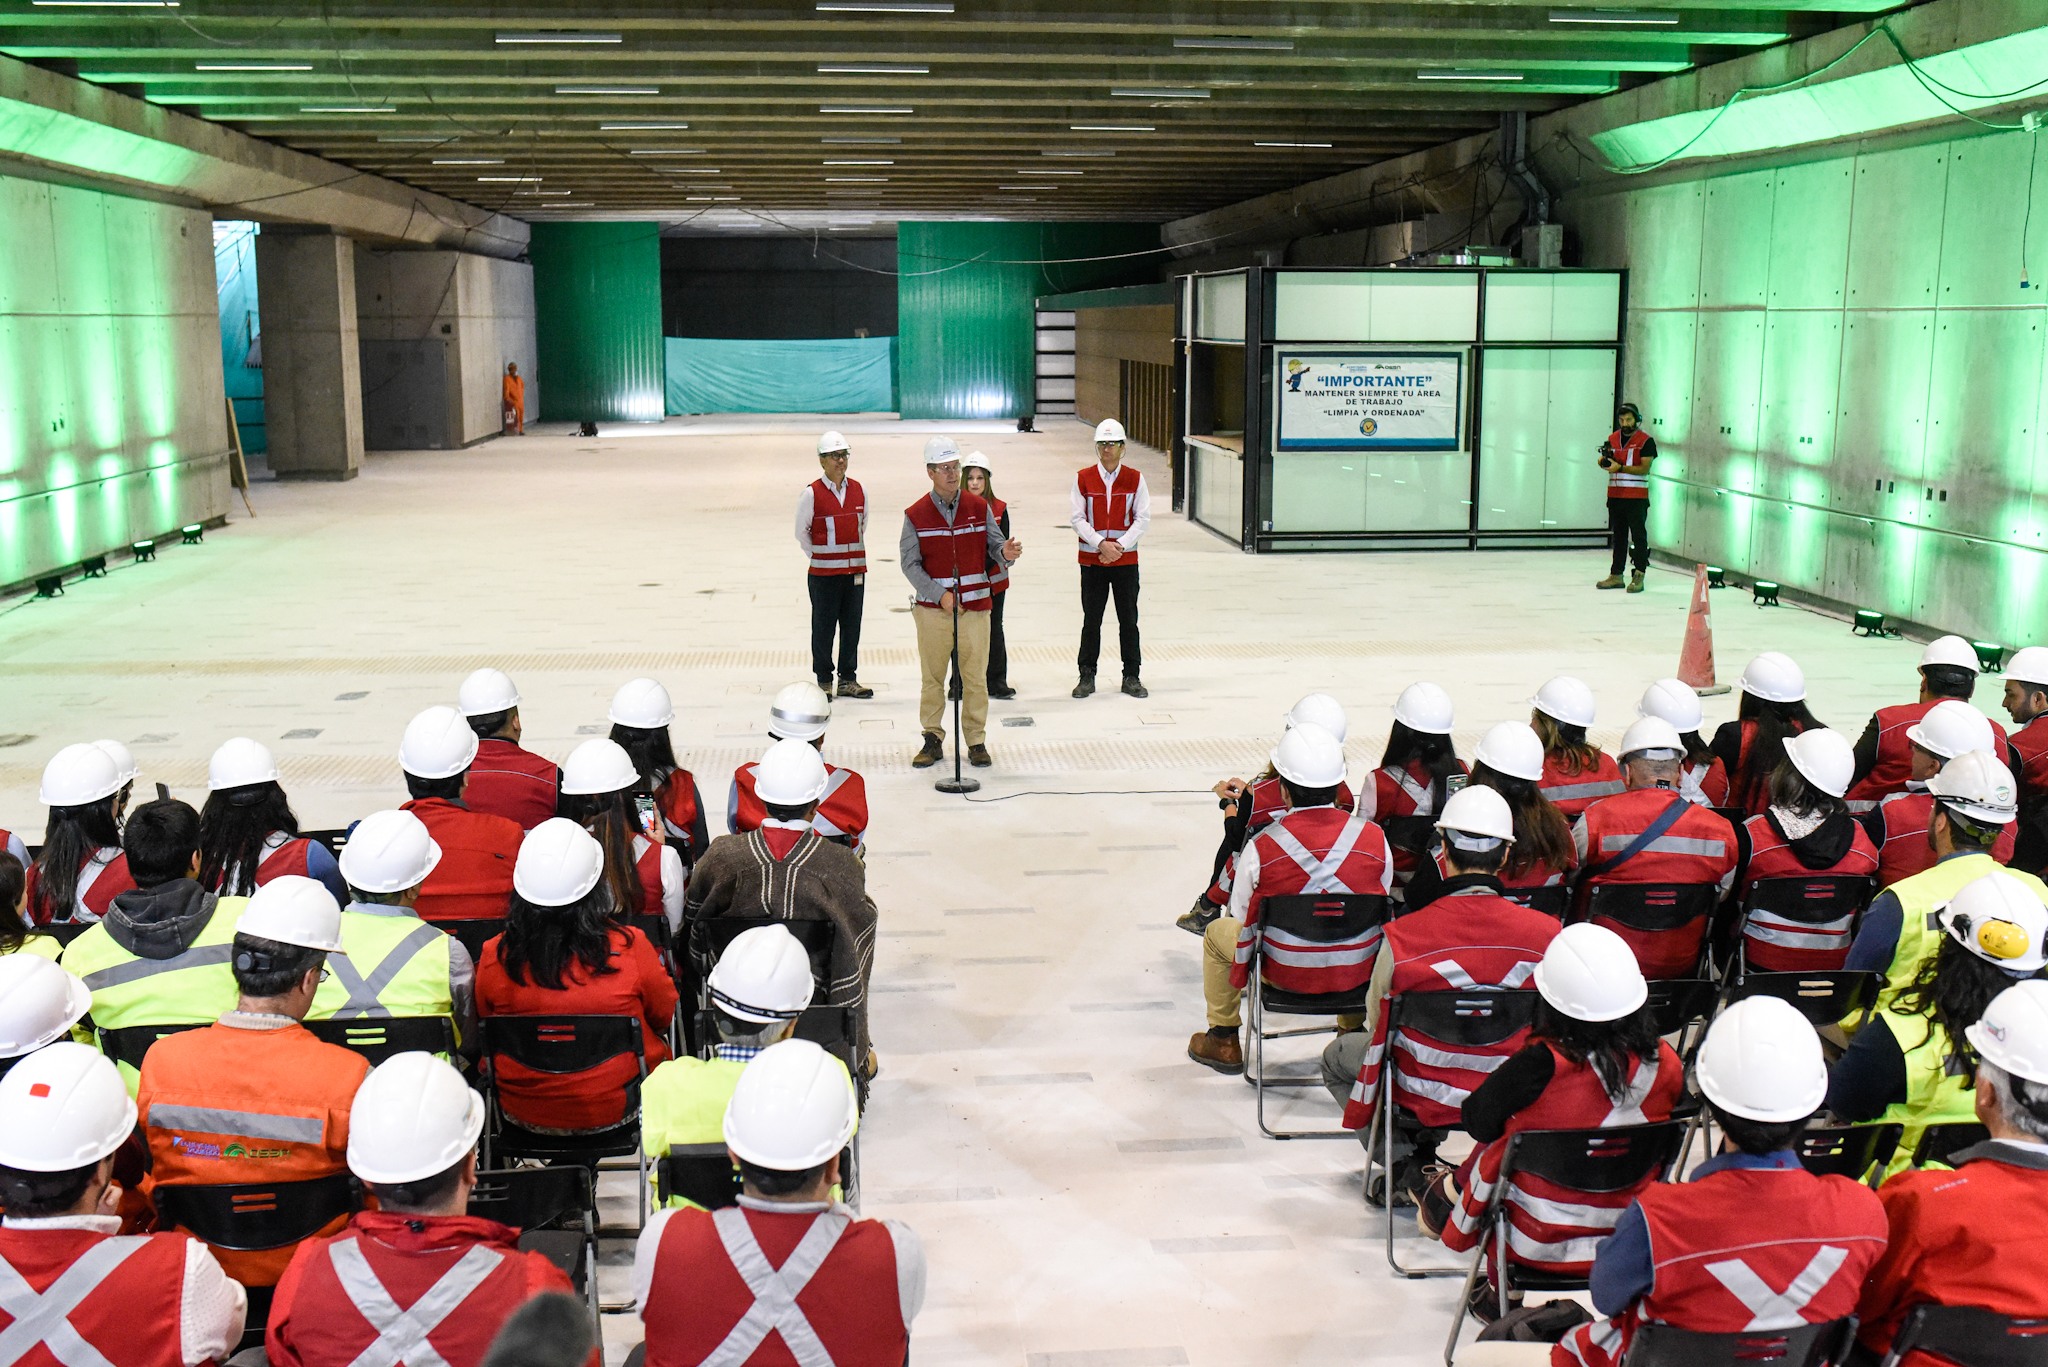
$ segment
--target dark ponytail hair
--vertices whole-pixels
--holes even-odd
[[[8,851],[0,848],[0,956],[20,951],[31,931],[16,907],[22,896],[26,872],[19,860]]]
[[[1448,734],[1417,731],[1397,719],[1392,723],[1387,744],[1380,763],[1381,768],[1392,771],[1406,770],[1411,764],[1420,764],[1430,777],[1429,788],[1432,812],[1441,813],[1444,805],[1446,780],[1449,776],[1465,772],[1456,755],[1452,737]]]
[[[34,894],[29,909],[29,920],[36,924],[72,921],[80,873],[99,849],[121,845],[121,836],[114,815],[115,795],[111,795],[77,807],[49,807],[43,846],[35,862],[38,870]]]
[[[1753,722],[1756,729],[1744,756],[1739,745],[1732,760],[1726,757],[1730,783],[1730,805],[1758,810],[1768,803],[1771,778],[1778,766],[1786,760],[1784,741],[1791,736],[1822,726],[1802,701],[1786,703],[1773,702],[1744,691],[1739,707],[1738,722]]]
[[[1520,878],[1539,866],[1561,874],[1573,865],[1575,850],[1569,824],[1553,804],[1541,794],[1536,782],[1504,774],[1477,760],[1472,769],[1472,783],[1496,790],[1508,804],[1513,818],[1514,842],[1500,875],[1505,879]]]
[[[632,788],[599,794],[562,794],[559,814],[579,823],[598,841],[604,853],[604,870],[599,886],[607,890],[609,904],[621,919],[643,913],[644,899],[633,853],[633,837],[639,833],[638,814]]]
[[[1647,1002],[1630,1014],[1612,1021],[1588,1022],[1567,1015],[1538,996],[1530,1037],[1551,1043],[1569,1062],[1591,1065],[1610,1101],[1618,1101],[1624,1095],[1634,1060],[1657,1058],[1660,1043]]]
[[[294,838],[300,833],[298,821],[281,786],[274,780],[211,792],[201,812],[199,836],[201,867],[198,880],[202,888],[227,896],[249,896],[255,891],[257,871],[265,852],[265,843],[272,833],[281,831]],[[225,885],[231,872],[234,886]]]
[[[626,751],[640,777],[642,786],[634,791],[643,791],[650,796],[657,793],[671,774],[680,768],[675,758],[668,728],[638,728],[614,723],[608,737]]]

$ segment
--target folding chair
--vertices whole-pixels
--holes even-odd
[[[303,1022],[306,1028],[322,1041],[355,1051],[375,1067],[397,1053],[416,1051],[453,1056],[457,1047],[453,1022],[446,1016],[408,1017],[332,1019]]]
[[[1839,1175],[1863,1182],[1876,1167],[1879,1176],[1894,1154],[1903,1131],[1903,1125],[1894,1123],[1857,1125],[1808,1129],[1794,1141],[1794,1150],[1805,1169],[1818,1176]]]
[[[1816,1026],[1831,1024],[1874,1004],[1885,978],[1878,972],[1841,970],[1802,972],[1749,973],[1738,959],[1737,975],[1724,992],[1727,1005],[1752,996],[1767,995],[1785,1000]]]
[[[656,1159],[656,1190],[659,1203],[665,1207],[672,1198],[680,1196],[710,1211],[735,1205],[741,1188],[739,1171],[723,1143],[672,1145],[667,1153]]]
[[[1755,1330],[1731,1333],[1703,1333],[1647,1322],[1637,1325],[1623,1367],[1840,1367],[1853,1344],[1858,1320],[1852,1315],[1840,1319],[1773,1330]]]
[[[351,1214],[359,1205],[354,1179],[344,1171],[317,1179],[267,1184],[157,1185],[152,1192],[160,1230],[183,1229],[206,1243],[237,1251],[257,1251],[283,1247],[313,1236],[337,1218]],[[241,1348],[261,1343],[274,1291],[273,1287],[248,1287],[249,1308]]]
[[[521,1230],[520,1249],[542,1253],[569,1277],[576,1292],[585,1298],[594,1334],[602,1334],[596,1272],[598,1255],[595,1192],[591,1170],[583,1167],[531,1167],[499,1170],[480,1170],[469,1200],[468,1214]],[[550,1228],[568,1216],[579,1217],[579,1229]]]
[[[1399,1262],[1395,1254],[1393,1138],[1397,1108],[1393,1097],[1398,1075],[1395,1051],[1400,1032],[1405,1028],[1437,1044],[1490,1049],[1503,1045],[1531,1025],[1539,993],[1530,989],[1477,989],[1401,993],[1387,998],[1388,1019],[1385,1048],[1368,1139],[1368,1190],[1375,1145],[1379,1146],[1377,1160],[1386,1180],[1385,1223],[1386,1260],[1396,1273],[1411,1279],[1462,1274],[1463,1266],[1408,1267]],[[1502,1052],[1496,1062],[1504,1062],[1509,1054]]]
[[[1570,899],[1570,888],[1565,882],[1534,887],[1505,889],[1502,895],[1508,900],[1513,901],[1561,920],[1567,915]]]
[[[718,916],[685,922],[687,954],[678,956],[689,980],[679,985],[683,996],[701,1009],[710,1007],[707,984],[709,972],[730,941],[746,930],[769,925],[781,925],[803,944],[812,967],[817,999],[822,1001],[832,981],[830,963],[836,935],[834,923],[823,920],[786,920],[762,916]],[[687,1041],[691,1051],[700,1053],[716,1043],[716,1034]]]
[[[1912,1166],[1923,1167],[1930,1163],[1950,1164],[1954,1153],[1989,1139],[1989,1131],[1984,1125],[1972,1122],[1953,1123],[1930,1125],[1923,1130],[1914,1148]]]
[[[681,996],[686,986],[685,977],[676,954],[674,937],[665,914],[657,913],[632,915],[624,918],[625,924],[643,931]],[[672,1057],[679,1057],[687,1051],[685,1012],[680,1010],[671,1018],[667,1041]]]
[[[1261,904],[1259,929],[1248,968],[1250,981],[1247,992],[1249,1049],[1245,1078],[1255,1088],[1257,1120],[1262,1133],[1277,1139],[1351,1137],[1354,1132],[1342,1129],[1277,1131],[1268,1126],[1263,1112],[1265,1089],[1322,1087],[1320,1077],[1269,1081],[1266,1076],[1264,1045],[1266,1040],[1335,1033],[1335,1025],[1267,1032],[1264,1019],[1269,1010],[1289,1015],[1326,1016],[1361,1014],[1366,1010],[1372,955],[1376,952],[1391,901],[1378,893],[1271,896]],[[1318,994],[1298,993],[1275,987],[1265,980],[1264,964],[1276,941],[1290,947],[1314,948],[1358,941],[1368,942],[1358,985],[1348,991]]]
[[[463,920],[436,920],[428,922],[461,942],[474,962],[480,962],[484,945],[487,941],[504,933],[506,925],[505,918]]]
[[[1963,1367],[2048,1367],[2048,1319],[2016,1319],[1979,1307],[1924,1304],[1911,1310],[1880,1367],[1896,1367],[1907,1354],[1916,1350],[1937,1355]]]
[[[1707,978],[1649,980],[1647,1004],[1654,1028],[1660,1036],[1677,1035],[1680,1043],[1676,1051],[1688,1069],[1699,1043],[1704,1039],[1704,1028],[1694,1038],[1692,1026],[1704,1024],[1714,1008],[1719,988]],[[1672,1119],[1687,1121],[1686,1137],[1672,1166],[1671,1177],[1675,1181],[1688,1157],[1693,1136],[1705,1126],[1705,1113],[1701,1099],[1688,1091],[1674,1106]]]
[[[641,1153],[637,1092],[647,1073],[641,1021],[636,1016],[554,1015],[548,1016],[490,1016],[480,1021],[489,1121],[485,1136],[485,1155],[492,1164],[507,1158],[528,1158],[554,1164],[573,1163],[595,1171],[601,1158],[632,1157],[639,1182],[635,1232],[645,1226],[648,1181]],[[632,1114],[616,1125],[584,1134],[554,1135],[528,1130],[507,1118],[501,1102],[497,1060],[501,1056],[537,1072],[560,1075],[586,1072],[628,1052],[636,1059],[637,1076],[629,1092]]]
[[[1594,883],[1587,886],[1584,908],[1571,920],[1598,923],[1620,935],[1632,947],[1645,978],[1668,979],[1696,977],[1704,960],[1712,917],[1719,895],[1717,887],[1704,883]]]
[[[1752,884],[1744,898],[1736,936],[1737,953],[1741,952],[1753,926],[1762,943],[1781,943],[1783,948],[1810,950],[1832,949],[1837,942],[1844,961],[1862,915],[1876,892],[1876,879],[1862,876],[1820,876],[1761,879]],[[1820,944],[1801,944],[1801,940],[1820,940]]]
[[[1458,1338],[1471,1296],[1492,1251],[1500,1313],[1505,1316],[1514,1290],[1579,1291],[1589,1289],[1586,1275],[1550,1273],[1524,1267],[1519,1270],[1509,1257],[1509,1214],[1506,1208],[1515,1175],[1525,1173],[1577,1192],[1601,1194],[1628,1190],[1669,1166],[1683,1139],[1685,1126],[1676,1120],[1642,1125],[1578,1130],[1521,1131],[1509,1136],[1492,1196],[1482,1219],[1482,1232],[1445,1346],[1445,1367],[1452,1367]]]
[[[60,921],[40,926],[33,926],[29,928],[31,934],[46,935],[66,946],[90,929],[95,922]]]
[[[147,1025],[97,1030],[100,1051],[118,1064],[125,1064],[139,1072],[148,1049],[159,1039],[194,1029],[204,1028],[209,1022]]]

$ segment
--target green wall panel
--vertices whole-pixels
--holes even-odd
[[[540,421],[660,421],[664,414],[664,379],[658,223],[534,223],[528,255],[534,267]]]

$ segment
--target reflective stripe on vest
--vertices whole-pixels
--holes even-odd
[[[326,962],[347,998],[330,1012],[312,1018],[325,1019],[389,1018],[396,1014],[382,998],[418,958],[438,942],[446,943],[447,935],[437,927],[423,922],[416,924],[365,974],[346,951],[330,952]],[[434,999],[448,995],[445,960],[433,975]]]
[[[1722,858],[1728,853],[1725,841],[1662,834],[1643,844],[1638,853],[1661,853],[1710,858]],[[1616,854],[1628,850],[1638,838],[1640,833],[1616,833],[1601,836],[1600,854]],[[1597,865],[1593,871],[1596,875],[1606,870]]]
[[[1612,433],[1607,443],[1610,456],[1621,464],[1638,464],[1637,457],[1647,442],[1647,434],[1639,429],[1633,429],[1619,444],[1614,440],[1622,434],[1618,431]],[[1628,474],[1615,470],[1610,470],[1608,487],[1611,496],[1616,489],[1647,489],[1647,476],[1642,474]]]
[[[1715,1278],[1753,1314],[1741,1332],[1750,1332],[1794,1328],[1806,1322],[1802,1311],[1824,1289],[1848,1256],[1848,1249],[1823,1244],[1783,1292],[1774,1292],[1743,1259],[1735,1258],[1705,1265],[1705,1271]]]
[[[812,574],[844,574],[863,573],[867,569],[861,527],[861,515],[865,509],[864,492],[859,484],[851,480],[844,481],[848,497],[842,500],[822,478],[810,485],[813,495],[813,516],[810,529]]]
[[[11,1265],[0,1259],[0,1310],[11,1316],[11,1323],[0,1331],[0,1367],[13,1367],[41,1345],[65,1367],[113,1367],[106,1357],[86,1341],[71,1324],[68,1317],[128,1259],[150,1242],[146,1235],[107,1238],[91,1247],[61,1273],[45,1292],[37,1293]]]
[[[372,1271],[355,1238],[329,1244],[329,1258],[341,1287],[380,1337],[352,1360],[352,1367],[450,1367],[445,1358],[428,1342],[430,1333],[453,1314],[479,1285],[497,1270],[505,1255],[479,1244],[471,1246],[409,1309],[401,1309]]]
[[[1381,769],[1381,773],[1387,775],[1408,797],[1413,805],[1413,810],[1410,815],[1425,817],[1435,814],[1429,786],[1418,782],[1406,769]]]
[[[1975,853],[1948,858],[1884,890],[1899,900],[1902,914],[1899,936],[1891,963],[1884,969],[1887,985],[1881,990],[1873,1011],[1882,1013],[1917,976],[1924,963],[1933,956],[1944,936],[1935,919],[1935,909],[1948,903],[1962,887],[1993,869],[2019,879],[2038,897],[2048,902],[2048,890],[2037,877],[2019,870],[2000,868],[1988,854]],[[1852,1031],[1862,1016],[1843,1022]]]
[[[713,1212],[714,1225],[729,1260],[755,1298],[754,1304],[699,1367],[743,1367],[772,1331],[778,1333],[799,1367],[834,1367],[833,1360],[796,1301],[851,1225],[847,1217],[835,1210],[819,1214],[780,1270],[770,1265],[741,1207],[729,1207]]]
[[[1593,799],[1617,795],[1627,790],[1624,782],[1612,780],[1562,784],[1540,788],[1539,792],[1547,799],[1554,803],[1560,802]]]
[[[1327,855],[1318,858],[1310,853],[1284,824],[1276,822],[1264,832],[1303,872],[1307,881],[1294,895],[1333,894],[1351,894],[1358,892],[1340,881],[1337,876],[1345,860],[1350,856],[1370,822],[1354,812],[1348,819]]]
[[[320,1118],[232,1110],[223,1108],[165,1104],[155,1104],[150,1107],[145,1123],[147,1128],[311,1144],[320,1144],[324,1134],[324,1123]]]

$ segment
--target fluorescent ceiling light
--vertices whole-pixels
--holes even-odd
[[[1252,144],[1256,147],[1277,148],[1295,148],[1326,149],[1331,148],[1333,144],[1326,142],[1256,141]]]
[[[1679,14],[1667,11],[1637,11],[1606,9],[1593,9],[1581,10],[1551,10],[1548,15],[1550,23],[1562,23],[1661,26],[1676,26],[1679,21]]]
[[[818,12],[854,12],[932,14],[952,14],[956,8],[953,3],[925,3],[918,0],[818,0],[815,7]]]
[[[1040,155],[1047,157],[1068,158],[1112,158],[1117,154],[1110,150],[1093,151],[1059,150],[1043,150]]]
[[[1014,170],[1012,174],[1022,176],[1075,176],[1084,175],[1085,171],[1077,170],[1049,169],[1033,169],[1025,168]]]
[[[432,160],[431,165],[448,165],[452,166],[467,165],[504,165],[504,159],[445,159],[437,158]]]
[[[595,95],[640,95],[644,96],[659,95],[659,87],[641,86],[556,85],[553,92],[559,95],[572,94]]]
[[[699,175],[719,175],[724,174],[719,168],[673,168],[668,174]]]
[[[702,155],[705,149],[697,148],[693,149],[683,148],[657,149],[636,148],[628,150],[628,155],[635,156],[669,156]]]
[[[1140,98],[1209,99],[1212,93],[1207,88],[1112,88],[1110,95],[1118,97]]]
[[[929,74],[930,66],[919,64],[820,64],[816,70],[821,74],[861,74],[916,75]]]
[[[195,69],[199,71],[216,72],[304,71],[313,70],[312,64],[272,63],[251,63],[195,62]]]
[[[1292,51],[1295,46],[1293,40],[1250,38],[1218,37],[1174,37],[1173,46],[1178,49],[1215,49]]]
[[[545,177],[537,176],[480,176],[475,179],[480,183],[508,183],[519,184],[536,183],[542,181]]]
[[[712,196],[714,202],[736,202],[743,197],[736,195],[728,196]]]
[[[43,7],[159,8],[179,8],[178,0],[33,0],[34,5]]]
[[[386,144],[440,144],[451,143],[460,140],[454,137],[410,135],[377,135],[376,142]]]
[[[996,187],[998,190],[1007,191],[1035,190],[1042,189],[1050,190],[1060,187],[1056,184],[1033,184],[1029,185],[1000,185]]]
[[[860,177],[824,177],[825,183],[888,183],[889,177],[882,176]]]
[[[690,125],[682,122],[637,122],[633,123],[601,123],[598,131],[676,131],[687,130]]]
[[[1133,132],[1151,132],[1156,131],[1155,126],[1133,125],[1070,125],[1070,131]]]
[[[826,160],[820,163],[824,166],[891,166],[895,164],[893,160],[877,159],[844,159],[840,160]]]
[[[522,189],[513,192],[518,195],[539,196],[564,196],[571,195],[574,191],[563,189]]]
[[[1474,82],[1482,81],[1493,82],[1519,82],[1525,79],[1524,73],[1512,72],[1442,69],[1417,71],[1417,79],[1424,80]]]
[[[531,206],[531,209],[552,211],[563,209],[596,207],[593,202],[565,202],[542,206]]]
[[[616,33],[558,31],[536,32],[503,32],[496,35],[495,42],[502,45],[519,44],[617,44],[622,42],[622,34]]]
[[[820,112],[825,114],[886,115],[910,115],[915,111],[910,107],[840,106],[820,106]]]
[[[300,106],[300,113],[354,113],[381,114],[396,113],[396,107],[389,106],[342,105]]]
[[[842,145],[855,145],[878,144],[895,145],[901,143],[901,138],[894,136],[827,136],[820,139],[821,144]]]

